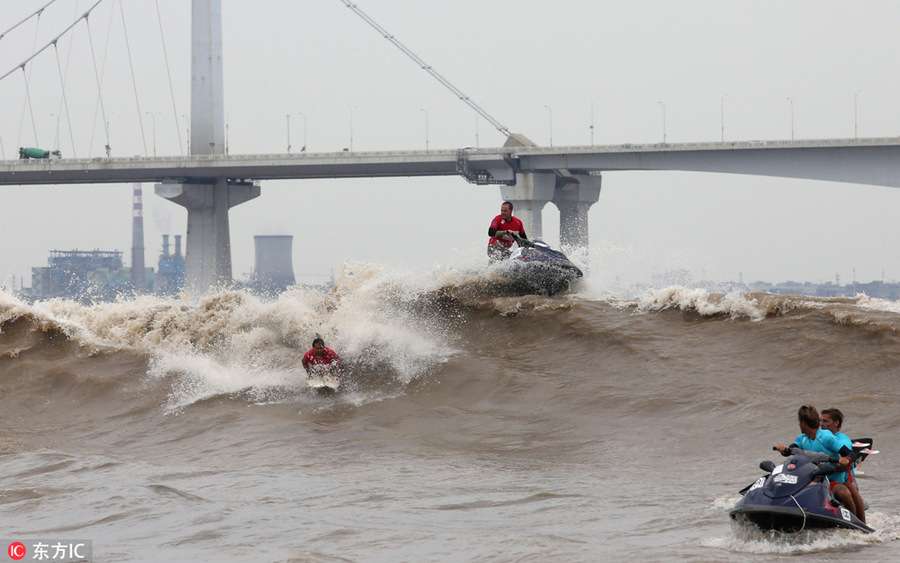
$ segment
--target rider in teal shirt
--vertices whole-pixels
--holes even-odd
[[[820,428],[817,429],[815,439],[810,439],[804,432],[797,436],[793,443],[799,448],[804,450],[817,452],[839,457],[841,456],[841,451],[844,446],[848,449],[852,451],[852,441],[845,434],[836,435],[830,431]],[[829,480],[833,482],[843,483],[847,481],[848,475],[846,471],[842,471],[829,475]]]

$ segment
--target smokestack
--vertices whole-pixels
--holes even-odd
[[[145,258],[144,239],[143,220],[142,187],[140,183],[133,183],[133,223],[131,261],[131,281],[135,292],[142,293],[145,289]]]
[[[163,236],[162,234],[163,242],[163,256],[168,258],[169,254],[169,235],[165,234]]]
[[[175,250],[174,255],[177,257],[181,257],[181,235],[176,235],[174,236],[175,240]]]
[[[292,262],[292,244],[293,236],[289,235],[277,236],[254,236],[255,248],[255,257],[254,278],[257,283],[270,284],[285,288],[295,284],[295,279]]]

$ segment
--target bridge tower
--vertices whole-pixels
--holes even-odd
[[[188,213],[185,255],[185,283],[187,288],[194,291],[205,291],[210,287],[231,283],[232,269],[228,210],[234,206],[259,196],[260,188],[256,183],[233,182],[223,176],[191,182],[165,182],[156,185],[155,191],[158,195],[185,207]],[[224,130],[224,106],[222,45],[221,0],[192,0],[191,101],[190,155],[221,155],[225,153]]]

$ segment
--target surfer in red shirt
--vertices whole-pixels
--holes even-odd
[[[335,370],[339,372],[344,369],[343,363],[341,359],[335,351],[325,346],[323,338],[314,338],[311,349],[302,357],[302,364],[308,375],[313,375],[313,370],[320,371],[328,371]]]
[[[490,238],[487,250],[490,261],[496,261],[504,259],[510,255],[510,249],[515,239],[513,235],[526,239],[527,238],[522,221],[512,215],[513,205],[510,201],[504,201],[501,205],[501,213],[493,219],[489,228],[488,233]]]

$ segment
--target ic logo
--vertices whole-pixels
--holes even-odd
[[[25,545],[20,542],[14,542],[9,545],[8,550],[8,556],[14,560],[20,560],[24,558],[26,554],[26,550]]]

